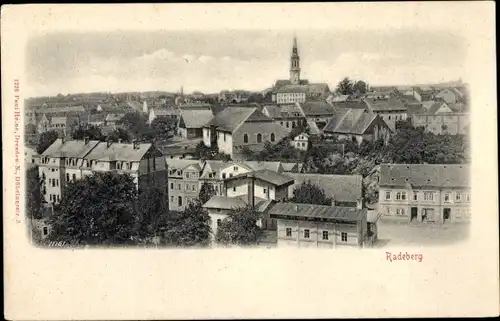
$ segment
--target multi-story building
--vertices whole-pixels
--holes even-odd
[[[385,122],[394,133],[396,127],[395,125],[397,121],[406,120],[407,116],[407,108],[400,99],[395,97],[391,97],[387,99],[383,98],[365,98],[364,101],[368,107],[368,111],[379,115]]]
[[[299,104],[295,103],[296,104],[272,105],[265,105],[262,110],[262,113],[274,120],[277,123],[288,131],[290,131],[297,126],[306,124],[306,118]]]
[[[332,116],[333,117],[336,113],[335,107],[332,105],[324,101],[311,101],[300,104],[303,113],[308,121],[313,121],[316,123],[323,123],[324,126]]]
[[[399,219],[407,221],[444,223],[450,221],[460,221],[469,220],[470,216],[471,195],[470,186],[470,169],[468,165],[462,165],[406,164],[381,164],[379,189],[379,212],[383,217]]]
[[[203,128],[206,123],[213,117],[213,113],[210,105],[201,105],[197,106],[186,106],[180,108],[180,114],[177,127],[178,133],[181,136],[186,139],[191,139],[201,137],[203,137]]]
[[[374,238],[373,235],[376,231],[367,220],[367,210],[348,207],[341,207],[283,202],[273,205],[269,211],[269,218],[277,220],[277,247],[284,247],[313,248],[332,248],[349,247],[358,248],[371,246],[371,242]]]
[[[306,151],[308,150],[310,143],[310,135],[304,132],[302,133],[301,133],[295,137],[293,139],[290,143],[294,148],[299,150]]]
[[[211,119],[204,127],[203,132],[203,141],[206,147],[217,145],[219,152],[230,155],[232,159],[239,158],[244,147],[254,151],[259,151],[263,149],[266,142],[274,144],[278,142],[286,136],[288,132],[284,128],[262,113],[258,108],[252,107],[232,107],[224,109]]]
[[[40,159],[39,172],[45,183],[43,189],[46,203],[59,203],[64,196],[64,187],[66,183],[79,179],[97,172],[110,171],[129,174],[134,180],[138,191],[151,186],[155,186],[164,189],[168,193],[166,188],[167,180],[166,165],[161,153],[151,144],[140,144],[136,142],[129,144],[93,141],[86,139],[82,141],[64,141],[64,139],[58,139],[41,154]]]
[[[172,211],[183,211],[188,203],[199,197],[200,187],[199,180],[203,165],[199,160],[177,159],[165,159],[168,166],[168,178],[169,186],[168,184],[169,196],[169,209]]]

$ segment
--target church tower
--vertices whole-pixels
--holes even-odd
[[[295,36],[292,51],[291,59],[290,74],[290,78],[291,84],[295,85],[299,85],[300,83],[300,58],[298,54],[297,44],[297,40]]]

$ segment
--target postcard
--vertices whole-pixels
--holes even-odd
[[[195,4],[10,5],[2,6],[2,82],[5,317],[14,320],[54,320],[319,318],[498,316],[499,312],[497,119],[494,4],[486,2],[451,2]]]

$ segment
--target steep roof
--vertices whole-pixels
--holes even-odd
[[[324,190],[326,196],[334,199],[338,201],[351,202],[355,202],[362,197],[362,175],[330,175],[302,173],[285,173],[294,179],[294,183],[291,189],[289,187],[289,198],[293,197],[293,192],[296,187],[303,183],[309,183],[316,185]]]
[[[269,116],[270,117],[274,119],[278,118],[295,117],[305,116],[303,113],[302,109],[296,104],[284,104],[280,105],[266,105],[263,107],[263,111],[265,110]]]
[[[209,120],[213,117],[212,109],[199,109],[185,108],[181,108],[180,112],[186,128],[202,128],[207,122]]]
[[[277,80],[274,87],[276,89],[283,86],[287,85],[291,85],[291,81],[289,80]],[[305,85],[309,84],[309,81],[304,79],[301,79],[299,83],[301,85]]]
[[[57,157],[84,158],[84,157],[99,144],[99,141],[89,141],[86,145],[83,140],[78,140],[64,141],[64,143],[62,139],[57,139],[54,143],[47,148],[40,156]]]
[[[358,109],[367,110],[368,112],[368,105],[362,100],[350,100],[348,101],[338,102],[334,102],[332,103],[335,108],[347,108]]]
[[[326,102],[322,101],[309,101],[311,102],[307,102],[300,104],[300,105],[303,111],[306,116],[325,115],[333,115],[335,112],[335,108],[331,105]]]
[[[388,99],[380,99],[366,98],[365,101],[367,103],[368,107],[371,111],[377,112],[392,111],[404,111],[407,109],[406,108],[402,102],[398,99],[394,97],[392,97]]]
[[[134,149],[133,144],[117,143],[112,142],[108,147],[108,142],[100,142],[86,157],[87,159],[96,160],[102,160],[111,161],[115,160],[132,161],[140,161],[149,150],[153,145],[149,143],[145,143],[137,144],[138,148]]]
[[[323,132],[337,133],[356,134],[360,135],[365,133],[365,132],[373,121],[376,119],[377,115],[374,113],[367,113],[362,110],[358,109],[342,109],[337,112],[329,121],[325,127],[323,128]]]
[[[359,209],[348,207],[331,206],[307,204],[303,204],[287,202],[282,202],[280,203],[276,203],[269,211],[270,216],[275,218],[281,216],[293,217],[300,220],[317,219],[319,220],[324,219],[343,221],[361,221],[367,214],[367,209]]]
[[[180,114],[180,110],[177,108],[154,108],[152,110],[157,117],[174,115],[178,115]]]
[[[109,113],[111,114],[107,114],[105,118],[106,121],[118,121],[122,119],[125,115],[126,114],[120,113],[122,114],[117,114]]]
[[[449,106],[444,102],[440,101],[441,102],[436,102],[429,107],[428,113],[435,114],[443,105],[447,107]]]
[[[253,170],[259,170],[266,169],[271,171],[278,172],[278,173],[282,171],[281,163],[280,162],[272,161],[247,161],[243,162]]]
[[[310,134],[313,135],[318,135],[322,132],[321,131],[318,126],[314,120],[307,120],[307,125],[309,129]]]
[[[293,183],[293,179],[289,176],[276,172],[266,169],[254,171],[253,172],[240,174],[235,176],[226,178],[225,181],[233,180],[244,177],[253,177],[260,180],[268,182],[276,186],[281,186]]]
[[[381,164],[380,179],[379,185],[382,187],[397,187],[406,188],[408,185],[414,187],[442,187],[446,188],[459,187],[470,187],[470,169],[469,165],[447,164],[448,165],[434,164]]]
[[[247,121],[251,122],[268,121],[272,121],[272,119],[266,116],[260,111],[254,107],[251,108],[247,107],[228,107],[212,118],[205,126],[206,127],[214,126],[218,128],[216,129],[233,133],[241,124]]]

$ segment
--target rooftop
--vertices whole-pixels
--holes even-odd
[[[225,181],[227,181],[247,177],[253,177],[260,180],[271,183],[276,186],[281,186],[291,184],[293,185],[294,179],[289,176],[282,174],[267,169],[263,169],[247,173],[245,173],[226,178]]]
[[[96,160],[104,160],[111,161],[115,160],[132,161],[140,161],[150,149],[153,145],[150,143],[138,143],[136,148],[134,148],[134,144],[122,143],[113,143],[101,142],[88,154],[86,158]]]
[[[451,188],[455,187],[460,188],[465,187],[470,187],[470,169],[469,165],[461,164],[448,164],[444,165],[438,164],[381,164],[380,179],[379,185],[382,187],[400,187],[405,188],[409,186],[414,187],[426,187]]]
[[[248,203],[248,195],[241,195],[236,197],[218,196],[213,196],[208,202],[203,205],[204,208],[209,208],[222,209],[229,210],[237,208],[246,207]],[[272,203],[272,200],[266,200],[258,197],[254,197],[255,208],[257,209],[257,212],[262,212],[266,210],[268,206]]]
[[[319,115],[333,115],[335,112],[335,108],[331,105],[326,102],[322,101],[312,101],[308,102],[305,102],[300,105],[303,111],[306,116]]]
[[[169,170],[174,169],[182,170],[187,167],[193,165],[198,165],[199,167],[200,162],[199,160],[191,159],[172,159],[166,158],[166,162],[169,168]]]
[[[86,145],[83,140],[78,140],[64,141],[61,139],[57,139],[54,143],[47,148],[40,156],[56,157],[60,157],[81,158],[85,157],[91,150],[99,144],[99,141],[89,141]]]
[[[360,134],[358,135],[364,134],[369,127],[372,122],[377,118],[377,114],[373,113],[367,113],[363,110],[359,109],[341,109],[338,113],[334,115],[323,129],[324,132],[337,133]]]
[[[403,103],[399,99],[392,97],[388,99],[385,99],[366,98],[365,101],[368,106],[369,109],[375,112],[394,111],[403,111],[407,110]]]
[[[344,207],[307,204],[285,202],[274,204],[274,206],[269,210],[270,218],[276,218],[285,216],[301,220],[326,220],[345,221],[356,222],[360,221],[367,216],[367,209],[359,209],[348,207]]]

